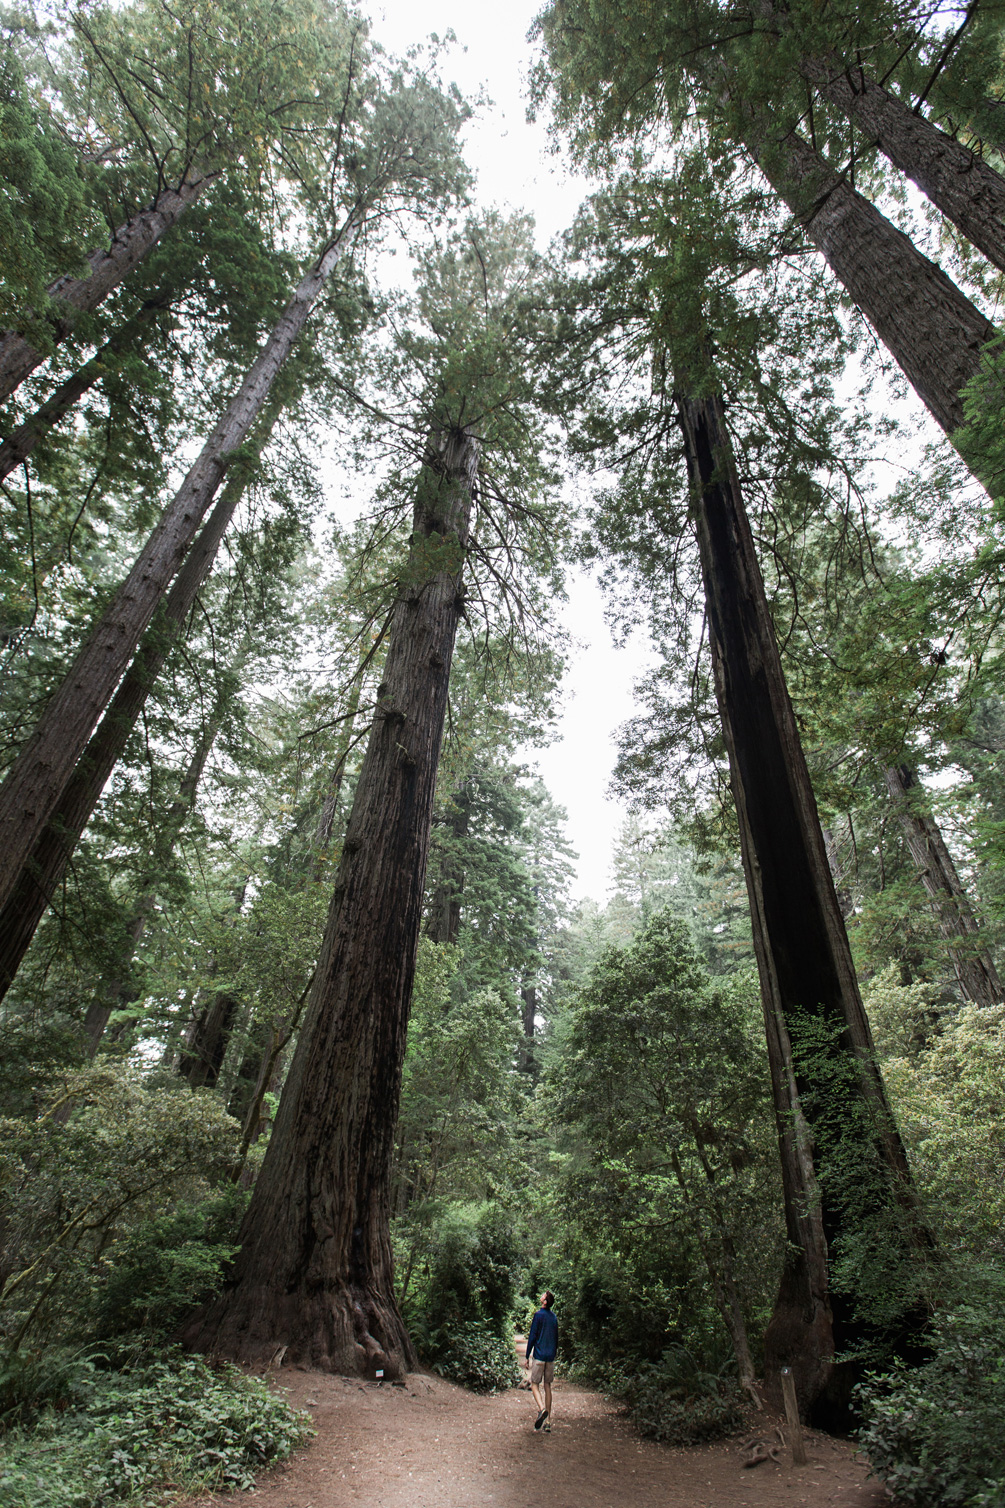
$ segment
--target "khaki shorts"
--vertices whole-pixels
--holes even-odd
[[[545,1383],[550,1385],[554,1378],[554,1361],[543,1361],[533,1358],[531,1362],[530,1378],[532,1383],[538,1384]]]

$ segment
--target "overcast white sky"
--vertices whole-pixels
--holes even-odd
[[[540,249],[571,222],[588,187],[568,171],[568,165],[550,152],[544,127],[526,122],[526,78],[533,53],[525,38],[538,6],[525,2],[476,6],[456,0],[389,0],[369,6],[374,39],[398,54],[417,41],[453,30],[458,38],[443,66],[443,76],[472,98],[482,90],[493,100],[467,128],[465,157],[477,175],[477,199],[482,204],[529,211],[535,217]],[[603,900],[607,890],[609,861],[614,839],[625,814],[621,804],[607,799],[606,790],[614,760],[614,732],[633,712],[632,685],[644,662],[642,645],[616,651],[604,620],[601,593],[589,578],[581,574],[570,580],[569,602],[562,607],[565,625],[579,642],[566,678],[559,740],[544,750],[529,753],[556,800],[569,811],[568,838],[579,854],[578,893]]]

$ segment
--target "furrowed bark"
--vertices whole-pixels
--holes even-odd
[[[352,222],[324,250],[314,268],[304,277],[206,445],[158,523],[125,581],[90,633],[60,687],[50,699],[37,726],[0,787],[0,907],[6,906],[40,833],[55,810],[96,725],[112,697],[140,639],[179,568],[224,475],[231,453],[243,443],[261,410],[276,375],[291,350],[341,252],[341,244]]]
[[[62,420],[84,394],[107,373],[117,357],[130,346],[137,335],[170,301],[168,296],[147,301],[133,318],[129,320],[99,350],[95,355],[55,390],[51,396],[0,445],[0,481],[26,460],[40,439]]]
[[[235,477],[227,486],[187,558],[165,602],[161,623],[141,648],[122,681],[99,727],[88,742],[51,816],[37,838],[0,911],[0,1000],[6,994],[35,932],[62,879],[70,859],[111,774],[121,756],[152,687],[211,567],[246,483]],[[89,1008],[85,1029],[96,1050],[112,1006]]]
[[[449,429],[431,436],[417,498],[407,583],[394,609],[383,682],[350,816],[314,986],[264,1162],[241,1232],[242,1247],[224,1294],[190,1322],[182,1337],[191,1348],[260,1365],[276,1358],[343,1373],[398,1375],[415,1365],[415,1354],[395,1303],[388,1223],[391,1167],[406,1030],[420,927],[432,808],[455,634],[462,606],[461,573],[478,462],[478,442],[464,429]]]
[[[149,208],[140,212],[116,230],[109,246],[96,249],[86,258],[91,270],[84,278],[66,275],[54,281],[46,290],[54,305],[46,314],[56,346],[66,340],[80,315],[94,310],[149,252],[217,174],[209,174],[201,178],[185,182],[178,188],[165,188]],[[0,332],[0,401],[6,399],[34,369],[47,359],[47,353],[38,350],[16,329]]]
[[[850,118],[901,172],[911,179],[950,222],[999,269],[1005,271],[1005,178],[968,148],[915,111],[901,99],[867,77],[860,68],[804,58],[799,65],[803,75],[822,95]]]
[[[883,1198],[915,1224],[908,1163],[887,1102],[859,992],[737,476],[719,397],[693,398],[685,392],[677,397],[697,529],[716,692],[729,756],[760,981],[781,1160],[788,1245],[779,1293],[765,1338],[766,1370],[776,1381],[782,1366],[792,1367],[802,1401],[822,1420],[840,1420],[847,1407],[847,1379],[834,1364],[835,1351],[864,1338],[855,1303],[858,1295],[832,1292],[828,1258],[833,1242],[857,1234],[827,1178],[819,1179],[816,1157],[852,1156],[879,1173]],[[853,1100],[840,1120],[840,1146],[820,1149],[815,1114],[826,1118],[832,1082],[847,1079],[850,1065]],[[811,1059],[799,1051],[810,1021],[823,1023],[828,1034]],[[905,1313],[903,1328],[909,1334],[915,1319]]]
[[[950,439],[965,424],[962,389],[978,374],[982,349],[995,335],[994,327],[938,266],[927,258],[839,173],[834,170],[794,130],[775,140],[763,122],[747,114],[742,132],[744,143],[768,180],[886,346],[923,402]]]
[[[886,768],[887,786],[921,882],[927,894],[941,934],[951,944],[949,951],[963,997],[981,1006],[1000,1004],[1005,995],[996,967],[938,825],[928,809],[923,790],[914,772],[904,763]]]

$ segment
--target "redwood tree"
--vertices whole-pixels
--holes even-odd
[[[284,1359],[334,1370],[394,1376],[414,1365],[415,1355],[394,1300],[389,1222],[391,1165],[408,1015],[421,923],[432,812],[455,638],[465,607],[465,560],[488,612],[492,580],[503,603],[519,594],[518,556],[536,553],[537,571],[550,571],[554,541],[539,495],[546,474],[535,451],[543,436],[534,412],[538,381],[535,263],[527,223],[489,215],[422,258],[422,281],[392,374],[400,384],[416,369],[424,373],[420,407],[431,417],[416,489],[407,561],[399,573],[376,709],[350,813],[314,983],[264,1162],[240,1233],[241,1249],[223,1295],[187,1326],[182,1337],[190,1347],[258,1363]],[[479,519],[488,541],[470,533],[477,481]]]
[[[884,1215],[899,1216],[908,1241],[924,1245],[926,1236],[915,1212],[908,1165],[881,1081],[792,708],[730,444],[720,395],[685,390],[676,395],[699,545],[715,689],[728,751],[757,958],[781,1157],[788,1243],[779,1293],[764,1341],[769,1375],[791,1365],[801,1397],[822,1416],[840,1415],[849,1403],[846,1381],[833,1373],[835,1351],[851,1351],[875,1338],[865,1261],[834,1290],[833,1260],[859,1245],[859,1260],[877,1238]],[[912,1344],[920,1316],[917,1295],[907,1291],[886,1343]],[[866,1192],[860,1202],[849,1196],[846,1180],[853,1168]]]
[[[466,427],[454,426],[432,431],[418,485],[405,587],[394,608],[384,678],[346,833],[315,983],[263,1167],[241,1233],[241,1250],[225,1294],[184,1332],[188,1345],[259,1364],[285,1359],[332,1370],[397,1376],[415,1365],[415,1354],[394,1302],[388,1215],[389,1175],[408,1012],[420,928],[430,821],[455,635],[463,606],[462,571],[478,465],[479,442]]]

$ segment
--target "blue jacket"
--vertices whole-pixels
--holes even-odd
[[[544,1362],[554,1361],[557,1352],[558,1336],[557,1318],[551,1310],[543,1307],[538,1309],[534,1316],[528,1337],[526,1354],[529,1359],[533,1353],[536,1360]]]

